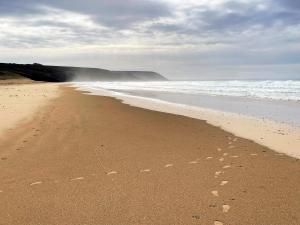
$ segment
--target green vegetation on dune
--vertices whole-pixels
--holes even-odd
[[[7,71],[0,71],[0,80],[4,80],[15,79],[27,79],[29,78],[25,78],[24,76],[22,76],[19,74],[13,72]]]

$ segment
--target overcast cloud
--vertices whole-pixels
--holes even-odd
[[[175,79],[236,78],[300,78],[300,2],[293,0],[145,0],[51,0],[4,1],[0,0],[0,61],[5,62],[31,63],[36,62],[48,64],[101,67],[103,68],[132,70],[137,69],[154,70]]]

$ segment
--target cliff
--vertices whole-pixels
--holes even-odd
[[[50,66],[46,65],[36,64],[12,64],[0,63],[0,76],[4,74],[11,73],[17,74],[31,79],[37,81],[59,82],[76,81],[162,81],[167,79],[161,75],[157,73],[149,71],[112,71],[103,69],[95,68],[73,67]]]

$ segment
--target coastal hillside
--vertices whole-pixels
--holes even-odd
[[[7,74],[13,74],[16,76],[20,76],[28,78],[37,81],[59,82],[76,81],[158,81],[167,80],[166,78],[159,74],[155,72],[147,71],[112,71],[103,69],[95,68],[71,67],[52,66],[37,64],[12,64],[0,63],[0,77],[7,77]]]

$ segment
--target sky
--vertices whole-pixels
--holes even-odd
[[[149,70],[158,72],[171,79],[300,79],[300,1],[296,0],[38,0],[0,0],[0,62],[17,63],[40,63],[45,64],[95,67],[116,70]]]

